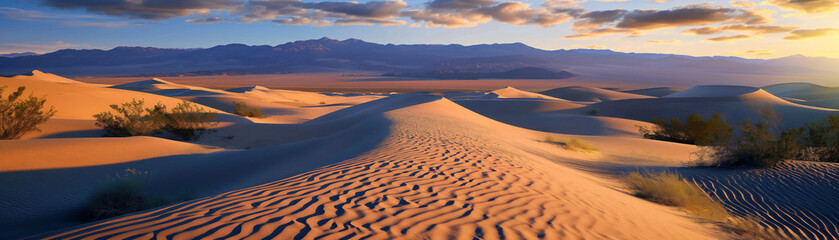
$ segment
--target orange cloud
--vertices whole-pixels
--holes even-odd
[[[727,41],[731,41],[736,40],[747,39],[751,37],[747,35],[735,35],[733,36],[726,36],[711,38],[710,38],[706,40],[718,42]]]
[[[784,39],[789,40],[801,40],[805,39],[821,37],[835,34],[839,33],[839,29],[833,28],[820,28],[816,29],[805,29],[792,31],[789,35],[785,36]]]

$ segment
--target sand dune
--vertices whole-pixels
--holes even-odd
[[[482,98],[486,99],[507,98],[531,98],[540,99],[559,100],[563,100],[554,97],[548,96],[543,94],[535,93],[517,89],[509,86],[508,87],[492,91],[485,94]]]
[[[83,84],[80,82],[49,73],[45,73],[38,70],[34,70],[28,75],[18,75],[11,78],[15,79],[24,80],[24,81],[29,80],[34,80],[51,82],[55,83],[74,84]]]
[[[737,214],[754,214],[767,219],[767,225],[787,237],[810,239],[836,239],[839,208],[834,207],[839,176],[838,164],[792,162],[771,170],[737,169],[716,170],[681,168],[697,146],[644,139],[637,133],[637,125],[647,125],[650,118],[722,112],[728,121],[757,116],[749,107],[753,104],[774,107],[789,126],[817,119],[835,110],[794,104],[759,88],[732,86],[700,86],[678,92],[668,88],[642,89],[630,93],[594,88],[560,88],[565,95],[559,98],[509,87],[489,92],[346,95],[272,89],[260,86],[222,90],[178,84],[157,79],[107,86],[64,81],[58,76],[33,71],[33,75],[0,79],[0,85],[24,85],[56,106],[60,115],[42,127],[44,131],[27,135],[25,140],[0,141],[0,228],[0,238],[77,239],[124,238],[155,239],[256,239],[713,239],[730,237],[713,225],[700,223],[677,209],[655,204],[625,193],[615,179],[600,172],[666,168],[677,171],[697,183]],[[92,114],[106,110],[108,104],[125,102],[135,97],[171,105],[189,99],[216,111],[231,112],[235,100],[263,110],[269,118],[250,119],[224,114],[224,122],[196,142],[181,142],[155,137],[99,138],[103,131],[93,126]],[[147,173],[142,178],[152,193],[180,201],[187,195],[193,200],[92,223],[81,223],[76,216],[89,195],[120,172],[130,168]],[[599,149],[596,153],[573,152],[541,140],[548,136],[583,139]],[[807,92],[808,87],[787,86],[788,92]],[[600,104],[573,101],[603,100]],[[815,99],[799,100],[810,105]]]
[[[758,106],[774,109],[782,118],[782,127],[798,127],[821,118],[836,110],[831,109],[814,107],[797,104],[784,100],[758,88],[735,86],[699,86],[660,98],[650,99],[634,99],[604,102],[591,105],[579,110],[597,110],[601,115],[645,121],[649,121],[654,118],[664,118],[677,117],[683,119],[695,112],[707,118],[715,113],[721,113],[729,123],[733,124],[747,118],[754,120],[760,119],[759,115],[753,110],[753,106]]]
[[[573,86],[571,87],[567,87],[557,88],[541,92],[539,93],[557,98],[575,101],[595,102],[617,100],[628,99],[651,98],[650,96],[615,91],[598,88],[588,87]]]
[[[836,188],[839,184],[839,164],[833,163],[799,162],[791,162],[779,167],[771,169],[739,170],[699,170],[687,169],[681,172],[705,189],[710,195],[720,201],[735,214],[744,215],[753,215],[765,220],[766,224],[773,230],[778,231],[782,236],[801,239],[839,239],[839,207],[834,203],[839,202],[839,197],[836,193]]]
[[[562,113],[558,111],[583,108],[587,105],[574,103],[532,99],[500,99],[496,100],[458,100],[456,103],[482,115],[507,124],[533,130],[557,133],[581,135],[620,136],[638,136],[638,125],[646,126],[650,123],[632,120],[607,117],[593,116],[583,113]]]
[[[622,91],[622,92],[634,94],[650,96],[657,97],[661,97],[678,92],[685,90],[680,88],[664,87],[658,87],[656,88],[649,88],[632,90],[628,90]]]
[[[788,83],[772,85],[763,87],[764,90],[780,97],[788,97],[803,100],[815,100],[834,97],[839,97],[839,88],[835,88],[827,87],[810,83],[798,82],[800,83]]]
[[[151,237],[184,238],[243,238],[247,237],[296,239],[325,238],[419,238],[423,237],[469,239],[476,237],[488,239],[511,238],[613,238],[622,239],[713,238],[710,231],[665,208],[616,191],[586,177],[581,172],[555,164],[533,153],[549,154],[557,151],[554,146],[534,141],[532,133],[504,125],[471,112],[447,100],[443,99],[387,111],[384,115],[391,124],[389,132],[376,148],[345,161],[278,181],[150,211],[87,225],[45,238]],[[332,116],[323,121],[360,117],[347,111]],[[405,104],[388,103],[380,107]],[[417,101],[404,98],[400,101]]]

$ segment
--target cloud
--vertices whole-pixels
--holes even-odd
[[[659,44],[676,44],[682,42],[679,40],[649,40],[648,43]]]
[[[67,26],[82,27],[103,27],[110,28],[121,27],[131,25],[139,25],[144,23],[139,22],[117,21],[112,20],[99,16],[53,13],[46,13],[38,11],[27,10],[5,7],[0,7],[0,17],[22,21],[55,23]]]
[[[0,44],[0,53],[4,54],[8,53],[25,52],[35,52],[40,54],[48,52],[51,52],[62,49],[74,48],[85,47],[89,47],[88,45],[74,44],[61,41],[57,41],[57,42],[45,44],[18,43],[4,43]]]
[[[584,49],[599,49],[597,50],[607,49],[607,47],[599,45],[589,45],[581,48]]]
[[[747,35],[735,35],[733,36],[726,36],[711,38],[710,38],[706,40],[718,42],[727,41],[731,41],[736,40],[747,39],[751,37]]]
[[[516,25],[537,25],[543,27],[549,27],[572,19],[584,11],[576,5],[580,2],[558,0],[548,1],[542,4],[543,8],[533,8],[528,4],[514,1],[500,2],[477,0],[435,0],[428,3],[426,9],[402,11],[402,15],[418,22],[425,22],[426,26],[433,27],[441,26],[446,27],[468,27],[493,20],[504,23]]]
[[[389,18],[398,15],[400,10],[406,7],[408,4],[400,0],[395,1],[373,1],[364,3],[352,2],[326,2],[304,3],[300,4],[302,8],[311,9],[316,9],[332,13],[344,14],[350,16],[370,18],[378,19]]]
[[[40,4],[56,8],[68,10],[73,9],[83,9],[89,12],[97,13],[114,16],[120,16],[151,20],[159,20],[185,16],[195,13],[199,13],[213,10],[232,9],[243,4],[245,0],[180,0],[176,1],[168,0],[98,0],[94,1],[74,0],[42,0]]]
[[[792,31],[789,35],[786,36],[782,39],[791,40],[801,40],[810,38],[814,38],[826,36],[835,34],[839,33],[839,29],[833,28],[819,28],[817,29],[805,29]]]
[[[763,56],[766,55],[772,55],[774,51],[772,50],[748,50],[743,52],[742,53],[742,54],[751,55]]]
[[[497,4],[497,2],[493,0],[432,0],[426,4],[428,9],[471,9],[491,6]]]
[[[687,34],[700,35],[707,35],[719,33],[725,31],[746,32],[750,32],[757,35],[764,34],[769,34],[787,32],[797,29],[799,27],[793,26],[784,26],[762,25],[749,25],[738,24],[734,25],[730,25],[714,27],[710,27],[694,28],[683,31],[683,33]]]
[[[741,8],[752,7],[756,5],[756,3],[743,0],[739,0],[737,1],[729,1],[732,7],[739,8]]]
[[[667,10],[634,10],[630,11],[621,9],[602,11],[592,11],[583,13],[577,17],[571,28],[579,33],[565,38],[589,38],[604,35],[622,33],[628,36],[636,36],[643,35],[643,31],[686,26],[704,25],[715,23],[736,23],[750,25],[768,23],[769,19],[751,10],[720,7],[715,7],[704,5],[686,5]]]
[[[839,10],[839,0],[769,0],[762,3],[763,4],[768,4],[775,5],[783,9],[795,10],[795,11],[807,13],[827,13],[834,12]]]
[[[214,23],[230,21],[229,19],[225,19],[218,17],[207,17],[209,18],[194,19],[190,19],[184,20],[184,22],[191,23]]]
[[[673,27],[700,25],[722,22],[733,22],[751,24],[759,24],[769,22],[766,18],[758,14],[746,10],[721,7],[713,7],[702,5],[688,5],[669,10],[635,10],[627,14],[616,24],[617,28],[648,30]]]
[[[615,34],[623,34],[626,36],[638,36],[643,35],[643,33],[629,29],[604,28],[599,28],[601,29],[596,29],[583,32],[579,32],[578,34],[566,36],[563,38],[574,39],[581,39],[594,38],[599,36]]]

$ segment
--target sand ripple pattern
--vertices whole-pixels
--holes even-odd
[[[719,200],[734,213],[740,215],[748,214],[757,216],[763,219],[770,229],[774,230],[787,237],[805,239],[839,239],[839,180],[839,164],[829,163],[799,162],[792,162],[772,169],[743,171],[739,170],[733,170],[717,174],[707,174],[707,172],[688,175],[695,182],[701,186],[713,197]]]
[[[270,183],[128,216],[112,219],[53,236],[48,239],[355,239],[404,239],[408,238],[465,239],[640,239],[637,229],[621,230],[616,225],[639,225],[638,220],[603,209],[611,206],[612,200],[601,202],[586,200],[607,198],[591,193],[571,182],[556,184],[530,160],[523,158],[522,151],[506,144],[486,140],[482,135],[491,135],[495,129],[415,114],[388,115],[395,122],[390,135],[376,149],[355,158],[292,177]],[[661,238],[678,236],[663,234]]]

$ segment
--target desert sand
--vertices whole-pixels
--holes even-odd
[[[683,168],[697,146],[643,139],[636,127],[649,125],[650,118],[722,112],[730,122],[756,116],[751,105],[770,106],[778,111],[789,126],[820,118],[838,110],[806,103],[830,97],[813,97],[812,87],[788,87],[698,86],[686,89],[627,86],[619,91],[589,86],[579,86],[536,93],[561,86],[509,87],[488,91],[409,93],[374,92],[363,94],[296,91],[260,86],[194,86],[162,79],[145,79],[113,85],[85,83],[35,71],[32,75],[0,79],[0,85],[27,87],[27,92],[46,97],[59,113],[40,128],[44,131],[26,135],[22,140],[0,140],[0,238],[67,239],[196,239],[200,238],[247,239],[637,239],[728,239],[732,236],[717,225],[699,220],[677,208],[659,205],[632,195],[617,178],[622,172],[640,169],[669,169],[700,185],[708,194],[734,213],[755,215],[765,220],[765,227],[787,238],[836,239],[839,225],[839,195],[834,194],[839,183],[839,164],[793,161],[772,170]],[[133,100],[173,105],[186,100],[218,113],[220,124],[196,142],[172,141],[165,136],[106,138],[91,115],[108,110],[108,105]],[[152,192],[181,201],[166,206],[85,224],[77,216],[90,194],[128,168],[144,172],[143,180]],[[574,152],[543,141],[548,136],[582,139],[599,149],[594,152]],[[234,100],[262,109],[267,118],[247,118],[231,114]]]

